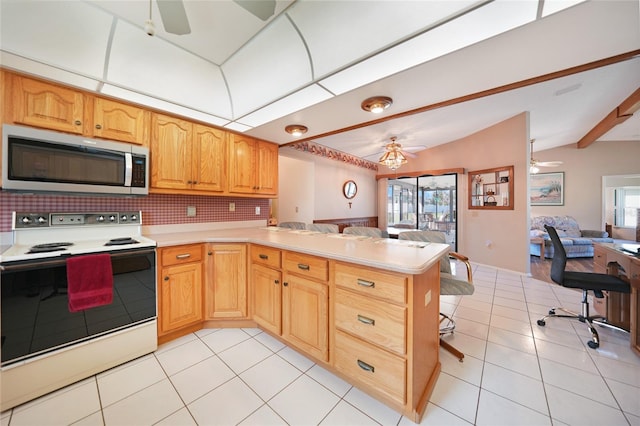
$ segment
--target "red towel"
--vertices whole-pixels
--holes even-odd
[[[70,312],[76,312],[95,307],[112,303],[113,297],[113,276],[112,271],[111,258],[109,254],[96,254],[67,258],[68,307]]]

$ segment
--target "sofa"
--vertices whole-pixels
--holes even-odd
[[[594,230],[581,230],[576,220],[570,216],[538,216],[531,219],[530,239],[541,238],[544,240],[544,258],[553,258],[554,249],[544,225],[549,225],[554,227],[557,231],[568,258],[587,257],[593,257],[594,253],[593,242],[613,242],[614,240],[608,237],[608,233],[604,231]],[[539,256],[541,245],[534,242],[530,242],[530,254]]]

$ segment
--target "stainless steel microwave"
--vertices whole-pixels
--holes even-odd
[[[2,189],[10,191],[72,193],[127,195],[148,195],[149,165],[149,152],[147,148],[124,143],[93,139],[33,128],[4,124],[2,130]]]

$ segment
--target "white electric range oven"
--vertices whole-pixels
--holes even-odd
[[[13,245],[0,255],[1,346],[0,351],[1,411],[153,351],[157,348],[156,242],[141,235],[142,220],[140,211],[128,212],[66,213],[13,213]],[[110,271],[113,284],[111,303],[75,311],[71,309],[67,292],[67,261],[84,256],[90,263],[94,254],[108,255],[111,265]]]

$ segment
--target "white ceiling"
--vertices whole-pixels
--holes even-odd
[[[358,156],[373,159],[391,136],[397,136],[402,144],[428,147],[455,140],[524,111],[531,111],[531,137],[536,138],[536,151],[575,142],[640,86],[640,58],[519,89],[328,136],[323,136],[379,118],[359,109],[361,101],[372,95],[393,97],[394,103],[382,116],[390,116],[640,49],[640,9],[638,0],[580,2],[567,0],[424,1],[318,1],[296,0],[276,1],[275,15],[263,22],[230,0],[184,0],[192,32],[181,36],[164,33],[155,0],[151,2],[157,35],[149,38],[142,29],[150,14],[147,0],[112,1],[24,0],[0,0],[0,62],[3,66],[168,111],[283,144],[295,140],[282,130],[289,124],[305,124],[313,141]],[[640,140],[640,113],[600,139]]]

